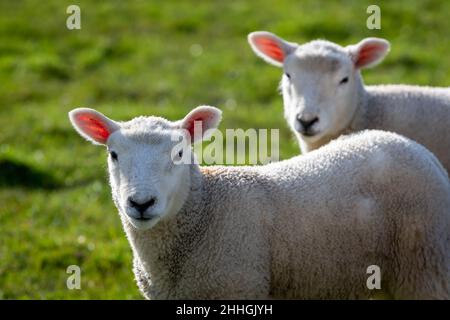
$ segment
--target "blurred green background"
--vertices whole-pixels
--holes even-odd
[[[320,37],[346,45],[368,36],[384,37],[391,41],[392,51],[381,65],[364,73],[366,83],[404,83],[439,86],[450,86],[449,1],[306,1],[127,1],[12,1],[0,0],[0,299],[82,299],[86,298],[121,299],[141,298],[133,279],[131,268],[131,252],[110,196],[106,173],[105,150],[83,141],[72,129],[67,118],[67,111],[79,106],[92,107],[117,120],[126,120],[138,115],[159,115],[174,119],[182,118],[191,108],[201,104],[216,105],[224,111],[221,128],[280,128],[280,157],[285,158],[298,154],[298,148],[283,119],[281,98],[276,90],[281,72],[255,56],[247,44],[246,35],[254,30],[270,30],[291,41],[304,42]],[[381,5],[382,30],[366,29],[366,7],[371,4]],[[72,4],[80,5],[82,30],[66,29],[66,7]],[[66,268],[72,264],[80,265],[82,271],[81,290],[68,290]]]

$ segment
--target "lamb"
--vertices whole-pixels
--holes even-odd
[[[376,129],[396,132],[422,144],[435,154],[449,172],[450,170],[450,88],[439,88],[404,85],[390,85],[364,86],[360,70],[374,65],[381,61],[388,52],[390,45],[388,41],[380,38],[366,38],[357,44],[343,47],[329,41],[317,40],[301,45],[285,41],[272,33],[262,31],[249,33],[248,40],[255,53],[269,63],[282,68],[284,72],[280,85],[284,102],[284,116],[297,137],[303,153],[316,149],[340,135],[365,129]]]
[[[397,134],[380,131],[365,131],[339,139],[316,151],[287,160],[260,166],[224,166],[200,167],[191,149],[192,144],[207,137],[220,123],[221,111],[213,107],[202,106],[194,109],[181,120],[173,122],[159,117],[139,117],[127,122],[117,122],[92,109],[82,108],[72,110],[69,115],[74,128],[86,139],[96,144],[105,145],[109,153],[108,166],[112,195],[133,253],[135,278],[142,293],[147,299],[246,299],[273,298],[326,299],[369,298],[373,292],[366,287],[368,266],[376,264],[382,270],[382,290],[397,299],[450,299],[450,181],[444,169],[434,156],[422,146]]]

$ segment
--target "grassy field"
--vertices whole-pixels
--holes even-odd
[[[281,158],[287,158],[298,153],[298,148],[283,119],[281,98],[277,92],[280,70],[270,66],[254,56],[247,43],[246,34],[255,30],[270,30],[294,41],[303,42],[320,37],[344,44],[354,43],[367,36],[385,37],[392,42],[392,51],[381,65],[364,73],[366,83],[404,83],[443,86],[450,86],[449,1],[388,1],[379,3],[382,10],[382,30],[366,29],[366,7],[375,1],[267,1],[65,1],[4,1],[0,2],[0,298],[7,299],[115,299],[140,299],[131,270],[131,252],[112,201],[106,179],[105,151],[82,140],[72,129],[67,118],[67,111],[79,106],[95,108],[115,119],[125,120],[141,114],[156,114],[177,120],[198,104],[216,105],[224,111],[222,128],[280,128]],[[77,3],[81,8],[82,29],[70,31],[66,28],[66,6]],[[80,265],[82,271],[81,290],[68,290],[66,268],[72,264]]]

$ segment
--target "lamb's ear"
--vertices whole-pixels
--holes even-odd
[[[207,138],[211,135],[212,131],[217,128],[221,120],[221,110],[217,108],[209,106],[199,106],[187,114],[179,123],[179,127],[185,130],[189,133],[191,140],[191,144]]]
[[[69,112],[69,118],[73,126],[78,133],[83,137],[95,144],[105,145],[109,136],[115,131],[119,129],[119,124],[108,118],[99,112],[95,110],[87,108],[78,108]]]
[[[295,51],[298,46],[297,44],[288,42],[269,32],[263,31],[256,31],[258,32],[253,32],[248,35],[248,41],[251,47],[256,54],[261,57],[266,61],[276,66],[282,67],[284,61],[287,55]]]
[[[390,50],[390,45],[388,41],[384,39],[378,38],[366,38],[361,41],[355,45],[351,45],[346,48],[356,68],[358,69],[372,66],[380,62]]]

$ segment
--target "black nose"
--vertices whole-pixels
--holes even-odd
[[[147,209],[155,204],[156,200],[154,197],[153,197],[148,200],[148,201],[141,203],[139,203],[135,201],[131,198],[128,199],[129,205],[134,208],[141,214],[143,214]]]
[[[318,118],[316,117],[309,120],[306,120],[302,118],[297,118],[298,122],[301,124],[304,129],[304,131],[308,131],[308,130],[312,125],[318,121]]]

